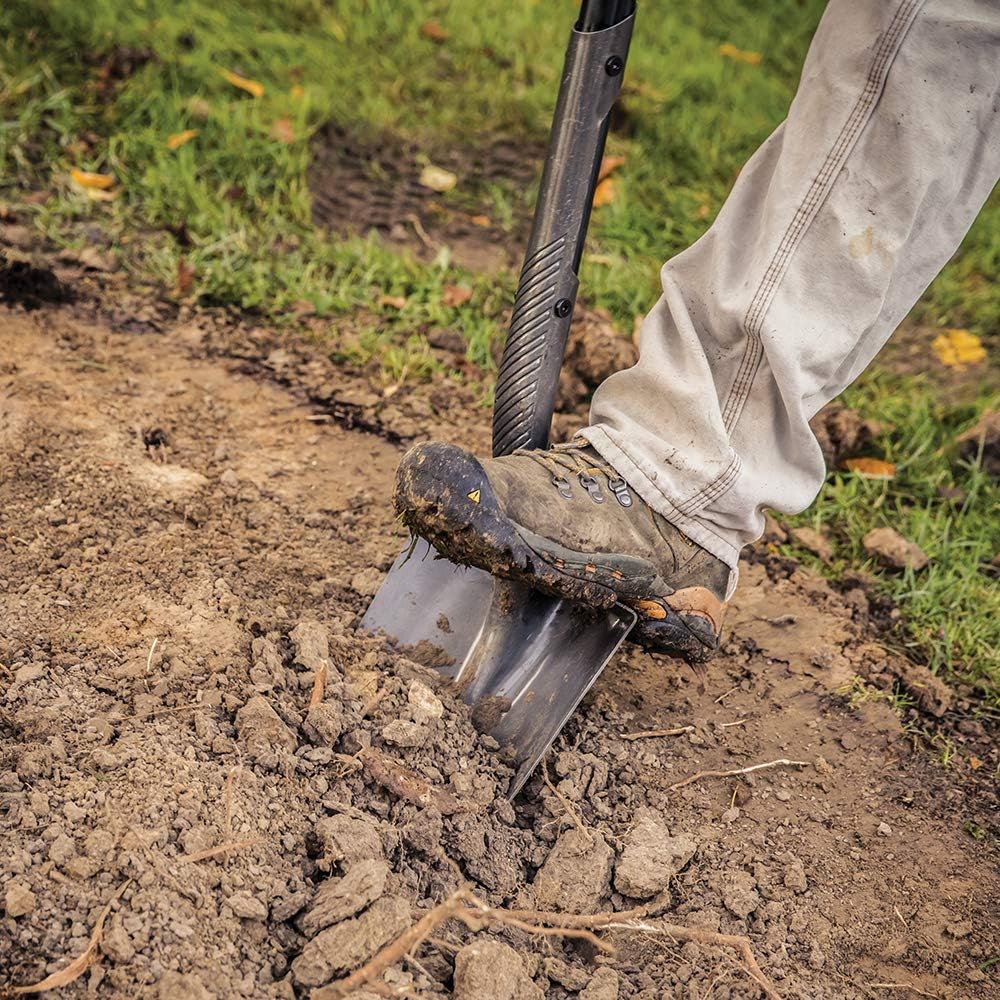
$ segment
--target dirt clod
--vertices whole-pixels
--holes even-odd
[[[580,1000],[618,1000],[620,987],[618,974],[612,968],[599,968],[588,984],[579,994]]]
[[[697,842],[686,836],[671,837],[667,828],[658,815],[644,810],[636,819],[624,842],[624,849],[616,867],[614,881],[615,886],[623,895],[639,899],[648,899],[666,889],[671,879],[691,860],[697,849]]]
[[[543,1000],[544,994],[528,975],[521,958],[514,949],[500,941],[488,939],[479,939],[461,949],[455,960],[455,1000]]]
[[[893,529],[888,527],[874,528],[865,535],[862,541],[865,550],[878,558],[885,564],[894,568],[920,570],[927,566],[929,558],[918,545],[906,539]]]
[[[535,905],[542,910],[589,913],[598,910],[609,891],[614,852],[601,834],[574,828],[561,835],[536,875],[531,890]]]

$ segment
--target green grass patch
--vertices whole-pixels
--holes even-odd
[[[446,249],[429,263],[395,253],[376,239],[335,239],[311,225],[307,172],[314,132],[331,120],[373,135],[388,129],[421,144],[431,162],[437,151],[500,132],[537,147],[547,134],[574,4],[389,0],[331,4],[322,0],[139,0],[124,5],[107,0],[41,0],[0,6],[0,195],[58,244],[73,246],[104,238],[136,276],[176,295],[179,269],[194,268],[190,293],[202,301],[255,310],[277,323],[294,324],[304,307],[330,322],[322,336],[334,358],[380,368],[387,382],[427,377],[440,366],[426,344],[428,334],[443,327],[463,332],[470,359],[488,371],[514,277],[471,274],[453,266]],[[641,4],[625,82],[623,127],[610,137],[609,152],[625,156],[613,202],[595,210],[582,278],[585,294],[628,330],[657,297],[659,265],[699,237],[715,217],[741,165],[786,113],[823,0],[779,0],[764,6],[743,0],[708,0],[700,4]],[[925,548],[933,561],[925,572],[895,575],[869,567],[906,612],[910,650],[937,669],[980,682],[1000,698],[997,587],[982,569],[997,551],[997,488],[975,464],[956,460],[953,437],[999,400],[994,392],[961,405],[945,404],[930,381],[895,379],[875,367],[846,395],[849,403],[888,427],[871,451],[898,464],[897,478],[885,485],[834,472],[816,505],[799,520],[833,529],[838,559],[831,572],[868,563],[860,542],[869,528],[887,523]],[[956,256],[918,304],[914,318],[932,327],[966,327],[996,351],[1000,328],[1000,199],[994,195]],[[489,215],[500,230],[510,232],[534,194],[500,179],[488,184]],[[72,168],[114,175],[113,200],[93,200],[67,180]],[[463,177],[442,204],[465,208],[480,181]],[[446,284],[468,285],[473,297],[459,308],[442,304]],[[225,78],[235,72],[263,88],[256,98]],[[722,44],[760,55],[759,62],[721,55]],[[964,502],[941,500],[944,485],[964,490]],[[197,129],[192,139],[171,149],[170,136]],[[421,29],[430,20],[439,25],[438,42]],[[42,203],[31,195],[40,189],[53,193]]]

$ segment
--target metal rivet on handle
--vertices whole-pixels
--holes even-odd
[[[613,77],[618,75],[622,72],[624,65],[624,60],[620,57],[615,55],[608,58],[605,64],[605,70],[608,75]]]
[[[568,299],[564,298],[557,301],[554,306],[554,313],[557,317],[562,318],[569,316],[573,308],[572,302]]]

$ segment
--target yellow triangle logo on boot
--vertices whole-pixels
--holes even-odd
[[[481,492],[478,488],[466,495],[474,504],[479,504],[481,499]]]

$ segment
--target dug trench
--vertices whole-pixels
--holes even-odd
[[[502,794],[511,772],[437,674],[355,627],[403,539],[390,504],[394,469],[408,440],[432,434],[484,449],[487,414],[445,379],[388,398],[360,375],[340,371],[319,354],[238,319],[159,308],[117,290],[112,298],[3,309],[0,381],[0,905],[0,993],[46,980],[64,996],[193,998],[451,996],[466,1000],[681,998],[981,998],[1000,995],[997,841],[965,832],[989,830],[995,801],[938,766],[907,731],[886,695],[907,671],[871,631],[864,591],[841,592],[762,549],[744,565],[722,652],[700,679],[680,662],[628,649],[613,662],[513,805]],[[937,713],[948,696],[928,677],[918,695]],[[996,745],[980,730],[977,754],[995,767]]]

